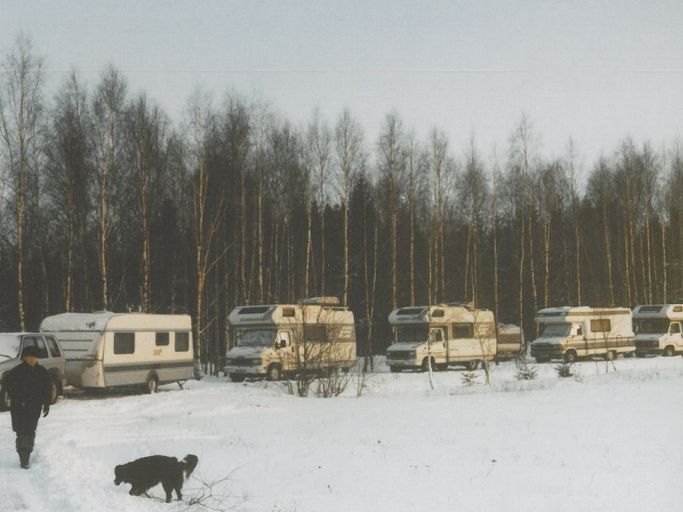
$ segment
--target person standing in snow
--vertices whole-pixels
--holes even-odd
[[[43,417],[48,415],[50,407],[50,378],[47,370],[38,364],[38,351],[36,347],[25,347],[21,352],[22,363],[11,370],[5,375],[5,385],[11,402],[10,409],[13,430],[16,434],[16,449],[19,455],[21,468],[29,469],[29,460],[33,447],[38,422],[42,409]]]

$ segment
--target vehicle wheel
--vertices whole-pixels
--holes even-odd
[[[3,388],[0,392],[0,411],[5,411],[9,410],[11,402],[9,396],[8,391]]]
[[[398,373],[402,372],[402,368],[394,366],[390,366],[390,372],[393,373]]]
[[[425,372],[430,370],[429,369],[430,362],[431,360],[431,367],[432,371],[433,371],[437,370],[433,356],[432,358],[424,358],[421,365],[421,370]]]
[[[50,404],[55,404],[57,401],[59,393],[58,387],[57,383],[52,380],[51,379],[49,386],[49,390]]]
[[[643,358],[645,357],[645,353],[638,351],[636,351],[635,354],[637,358]]]
[[[616,359],[616,355],[614,351],[607,351],[605,354],[605,360],[610,361],[614,361],[612,360]]]
[[[479,361],[478,360],[474,360],[472,361],[468,361],[465,365],[466,369],[470,371],[473,371],[477,369],[479,365]]]
[[[230,374],[229,377],[232,382],[236,382],[237,383],[242,382],[245,380],[245,376],[243,375],[234,374]]]
[[[564,353],[564,361],[569,364],[574,363],[578,360],[577,355],[575,351],[571,350],[568,351]]]
[[[156,375],[151,375],[147,378],[146,385],[146,390],[148,394],[153,394],[157,392],[158,388],[158,379]]]
[[[269,366],[267,373],[267,380],[272,381],[276,381],[281,380],[282,376],[282,371],[281,367],[277,364],[273,364]]]
[[[668,346],[663,350],[662,355],[665,357],[670,357],[674,355],[674,347],[672,346]]]

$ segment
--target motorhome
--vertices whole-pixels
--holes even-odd
[[[666,356],[672,356],[678,353],[683,353],[682,325],[683,321],[683,304],[661,304],[659,305],[640,305],[635,307],[633,311],[633,320],[635,335],[636,355],[642,357],[648,354],[660,354]]]
[[[194,375],[191,319],[189,315],[99,312],[95,313],[65,313],[47,317],[41,322],[40,332],[53,334],[62,346],[66,362],[67,384],[86,389],[124,386],[145,385],[148,392],[155,392],[159,384],[177,382],[181,385]]]
[[[498,361],[514,359],[520,356],[524,348],[525,344],[524,334],[522,330],[519,326],[512,324],[505,324],[499,323],[497,326],[497,343],[496,360]]]
[[[341,306],[337,297],[317,297],[306,299],[298,304],[248,305],[236,307],[228,316],[231,335],[231,348],[226,354],[226,371],[232,381],[239,382],[248,377],[265,377],[269,380],[278,380],[285,376],[302,371],[321,372],[335,369],[348,370],[356,362],[356,339],[353,313],[346,307]]]
[[[560,307],[548,308],[538,311],[536,319],[539,335],[531,344],[531,355],[539,362],[546,362],[552,359],[564,359],[565,362],[572,363],[583,357],[601,356],[608,360],[616,358],[619,354],[632,355],[635,350],[635,343],[632,322],[631,310],[627,308],[595,308],[584,306],[580,307]]]
[[[496,329],[493,311],[476,309],[464,304],[440,304],[431,306],[415,306],[399,308],[390,313],[389,321],[394,333],[393,343],[386,351],[386,362],[392,372],[399,372],[405,369],[417,369],[426,370],[430,368],[437,370],[445,369],[452,364],[464,365],[469,369],[475,369],[481,361],[490,361],[496,357]]]

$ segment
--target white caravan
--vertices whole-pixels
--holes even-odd
[[[318,297],[303,300],[300,304],[249,305],[236,307],[228,316],[233,348],[226,353],[226,371],[232,381],[239,382],[249,376],[254,377],[264,376],[270,380],[278,380],[286,375],[303,371],[318,372],[336,369],[348,370],[356,362],[356,339],[353,313],[346,307],[340,306],[337,297]]]
[[[432,369],[440,370],[445,369],[451,364],[463,364],[469,369],[475,369],[481,361],[491,361],[497,356],[496,329],[493,312],[486,310],[473,309],[464,304],[442,304],[431,306],[413,306],[396,309],[389,314],[389,322],[394,332],[393,344],[386,351],[386,362],[392,372],[399,372],[405,369],[418,369],[427,370],[431,364]]]
[[[80,388],[110,388],[119,386],[146,385],[149,392],[155,392],[160,383],[177,382],[181,384],[194,376],[191,317],[186,315],[99,312],[95,313],[64,313],[45,318],[40,325],[41,332],[54,334],[63,349],[66,362],[67,383]]]
[[[658,354],[669,356],[683,352],[682,324],[683,320],[683,304],[662,304],[658,305],[640,305],[633,309],[633,320],[635,335],[636,355],[640,357],[650,354]]]
[[[562,307],[548,308],[538,311],[536,318],[539,335],[531,344],[531,355],[539,362],[546,362],[552,359],[562,359],[566,362],[572,363],[582,357],[601,356],[608,360],[612,360],[619,354],[632,355],[635,349],[631,310],[627,308],[594,308],[584,306],[580,307]]]

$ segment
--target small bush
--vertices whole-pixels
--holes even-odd
[[[477,379],[478,377],[477,373],[471,371],[467,371],[462,374],[462,382],[464,386],[471,386],[478,383]]]
[[[564,363],[560,363],[555,366],[555,370],[560,378],[565,378],[573,376],[573,374],[571,370],[571,363],[562,362]]]
[[[517,372],[516,370],[515,376],[516,380],[535,380],[537,373],[537,368],[528,365],[526,361],[522,359],[518,359],[516,362]]]

